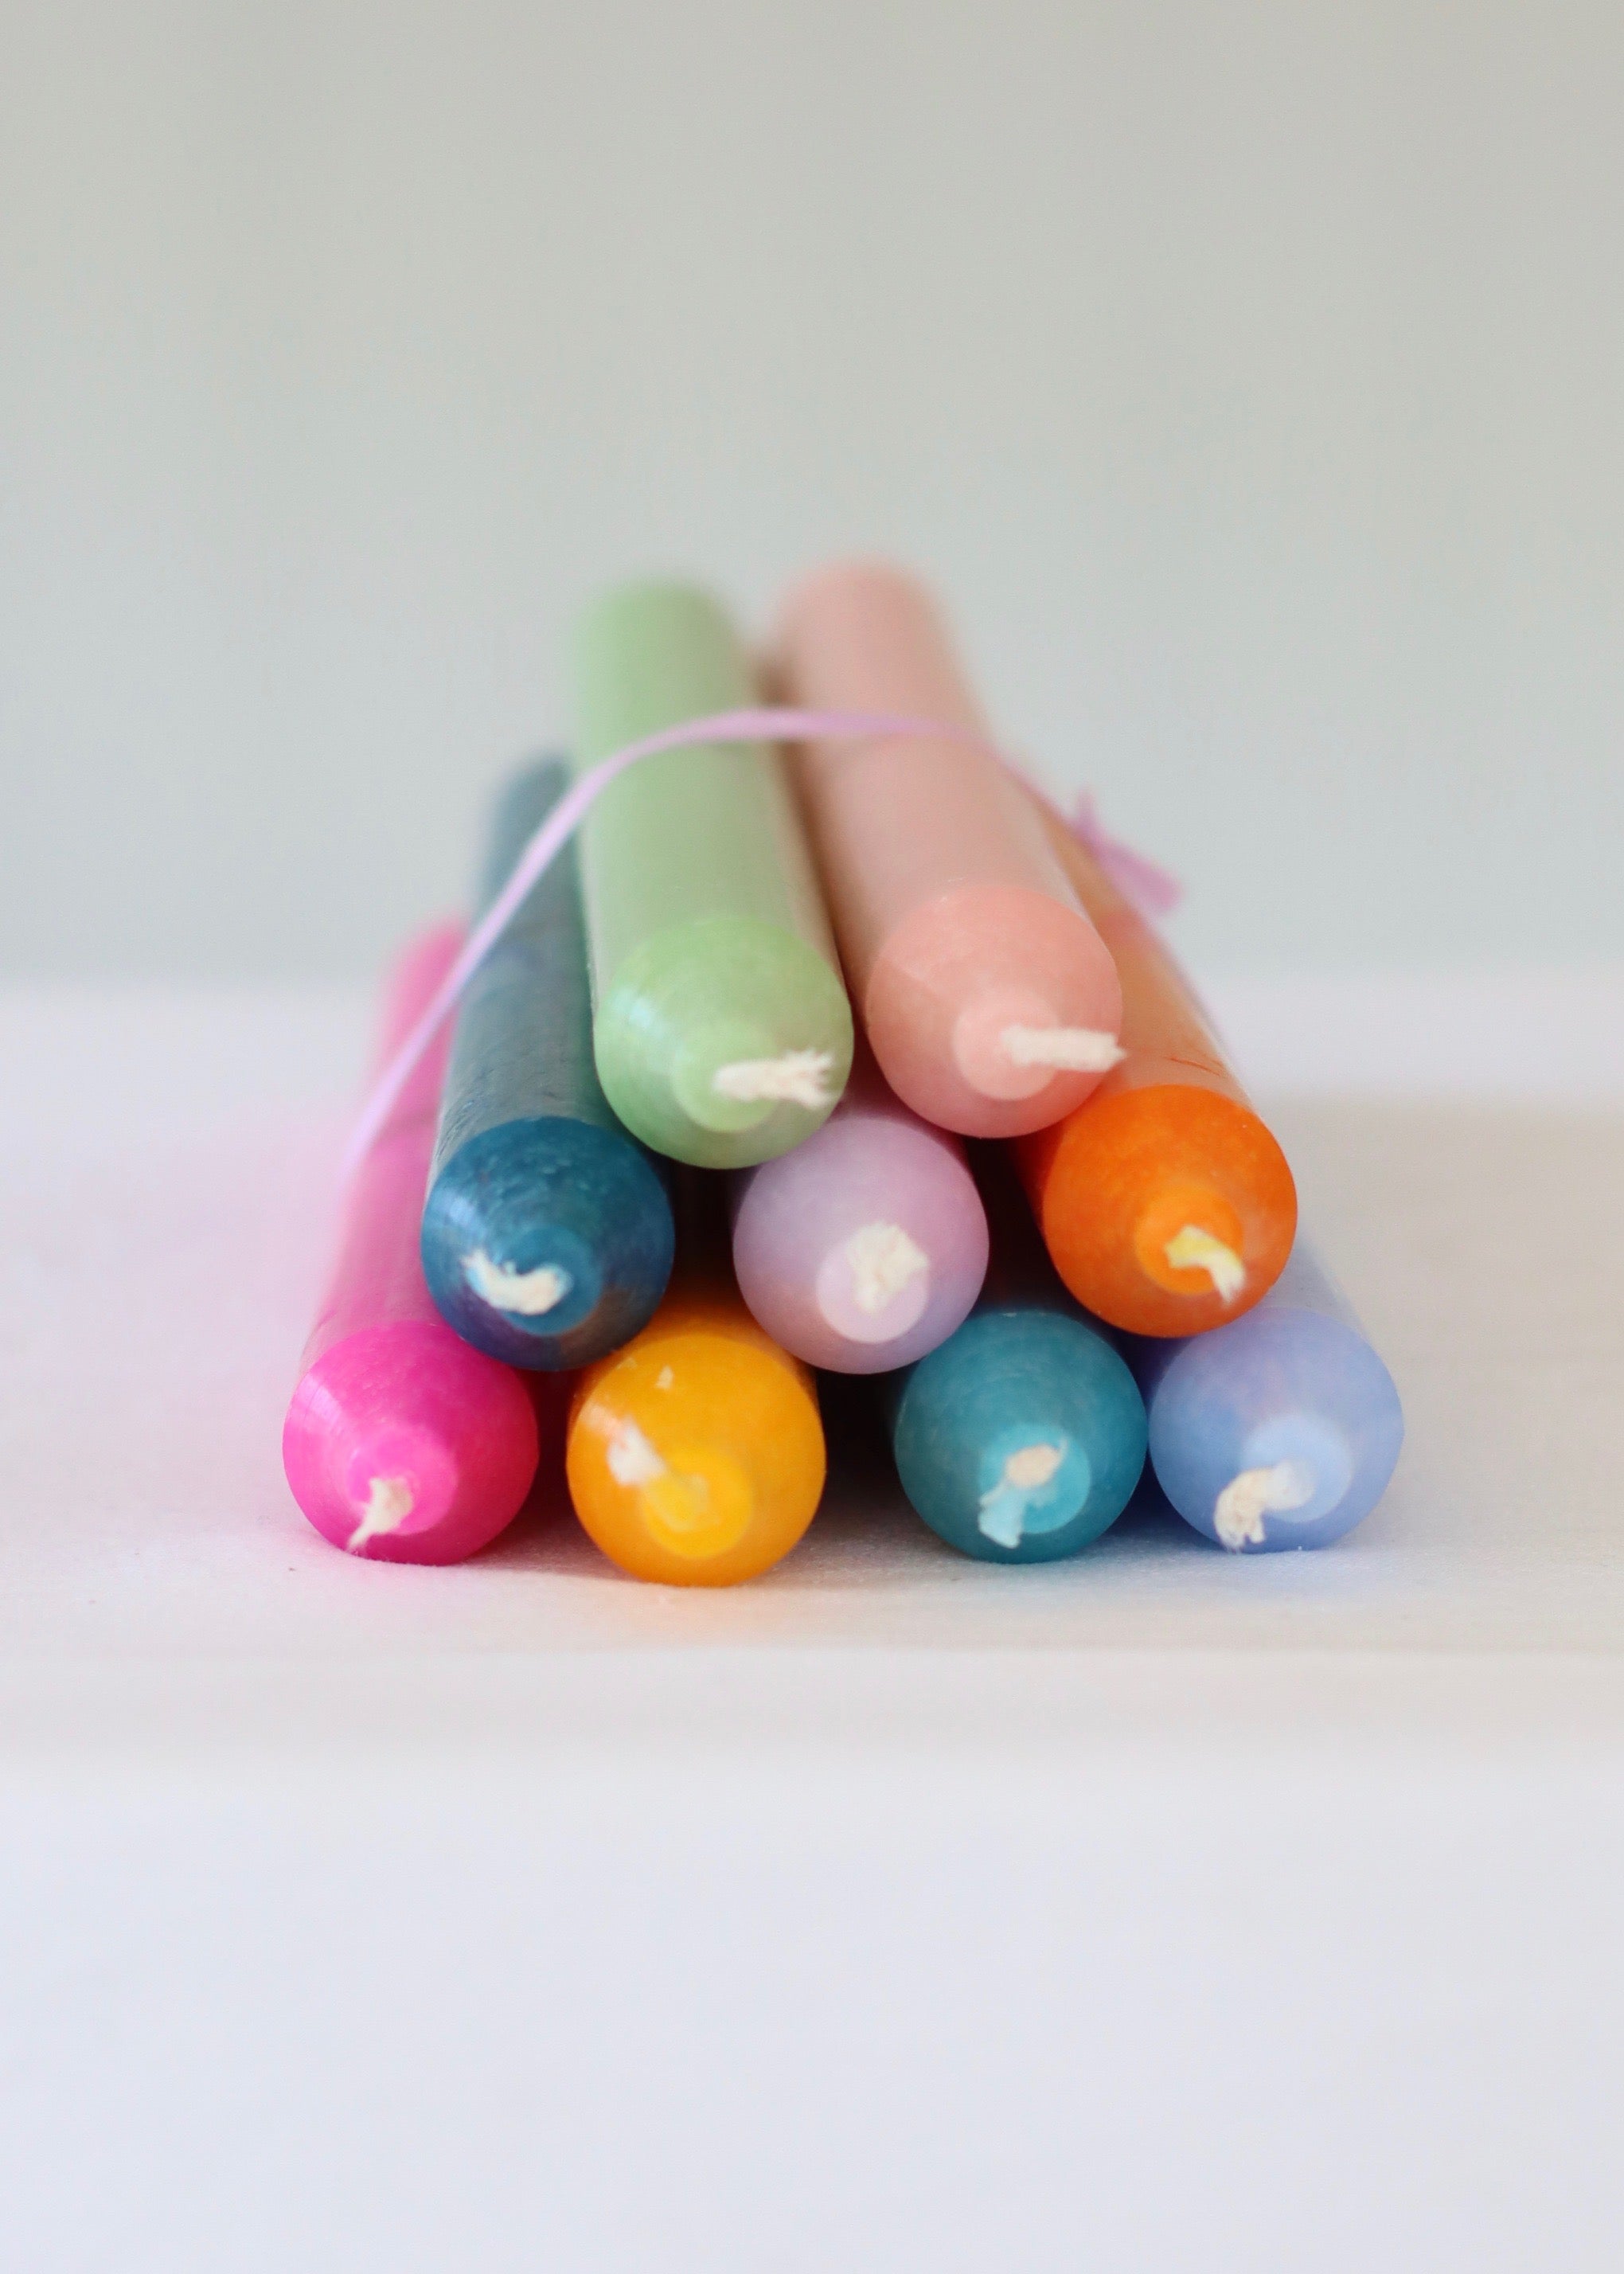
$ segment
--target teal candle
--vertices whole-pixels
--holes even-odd
[[[963,1325],[934,1352],[894,1378],[888,1403],[893,1453],[901,1486],[918,1515],[948,1544],[981,1561],[1026,1563],[1070,1556],[1101,1537],[1126,1506],[1143,1470],[1147,1447],[1146,1409],[1131,1372],[1115,1346],[1068,1297],[1049,1264],[1006,1165],[984,1146],[972,1151],[992,1237],[992,1261],[981,1300]]]
[[[524,1368],[553,1372],[587,1365],[627,1341],[647,1323],[665,1289],[675,1239],[663,1169],[613,1119],[594,1072],[584,937],[573,847],[538,881],[467,988],[458,1013],[422,1224],[422,1260],[428,1285],[442,1317],[477,1348]],[[495,809],[479,903],[481,914],[507,881],[524,846],[567,790],[569,769],[556,758],[525,770],[508,784]]]
[[[742,1168],[781,1155],[818,1128],[838,1101],[850,1069],[853,1028],[823,904],[779,750],[756,744],[688,748],[643,759],[602,794],[582,826],[580,850],[594,998],[594,1051],[604,1093],[625,1126],[655,1149],[700,1167]],[[590,611],[577,629],[572,671],[577,764],[583,767],[662,727],[757,701],[742,648],[726,617],[708,594],[680,584],[619,587]]]

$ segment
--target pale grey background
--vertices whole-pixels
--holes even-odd
[[[781,580],[828,549],[880,545],[913,558],[945,587],[1002,729],[1060,780],[1095,783],[1112,822],[1185,871],[1194,890],[1180,933],[1199,961],[1237,968],[1597,960],[1624,955],[1620,226],[1624,14],[1616,5],[1082,4],[1082,0],[583,6],[0,0],[0,963],[15,973],[293,976],[357,973],[465,879],[485,787],[560,722],[558,655],[569,610],[598,582],[645,565],[692,566],[760,621]]]

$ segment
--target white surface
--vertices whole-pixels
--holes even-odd
[[[606,0],[387,7],[376,0],[0,0],[0,742],[8,763],[0,968],[36,972],[362,973],[423,907],[466,889],[477,803],[499,770],[565,727],[560,671],[568,621],[595,584],[650,565],[710,576],[757,622],[787,577],[833,549],[885,546],[944,584],[1001,731],[1058,783],[1095,785],[1107,817],[1198,885],[1181,937],[1195,956],[1241,964],[1623,955],[1624,717],[1624,343],[1616,290],[1624,14],[1613,0]]]
[[[4,1255],[4,1544],[0,1572],[0,2199],[29,2269],[530,2268],[1257,2267],[1605,2267],[1616,2242],[1624,1995],[1615,1927],[1624,1888],[1624,1517],[1616,1440],[1624,1399],[1624,1117],[1541,1102],[1301,1097],[1277,1115],[1324,1242],[1395,1370],[1411,1437],[1388,1500],[1352,1540],[1327,1555],[1235,1562],[1172,1528],[1131,1526],[1069,1567],[996,1573],[955,1559],[870,1490],[849,1491],[778,1574],[723,1597],[641,1589],[610,1572],[552,1508],[477,1564],[443,1574],[352,1563],[307,1532],[279,1478],[276,1435],[326,1239],[327,1193],[364,1022],[348,1002],[130,995],[17,998],[0,1007],[0,1254]],[[1595,1069],[1545,1067],[1552,1096],[1583,1091]],[[1551,985],[1542,1033],[1582,1026]]]

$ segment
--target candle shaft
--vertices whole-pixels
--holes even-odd
[[[1055,1126],[1024,1138],[1017,1150],[1022,1175],[1057,1269],[1072,1295],[1110,1325],[1140,1336],[1174,1337],[1197,1333],[1237,1317],[1267,1291],[1290,1253],[1297,1216],[1296,1188],[1282,1151],[1238,1084],[1184,974],[1155,931],[1108,878],[1101,865],[1053,811],[1036,800],[1056,854],[1115,959],[1123,986],[1122,1058],[1086,1103]]]
[[[1027,802],[990,751],[947,738],[814,742],[797,757],[802,794],[849,982],[875,1055],[895,1093],[929,1121],[965,1134],[1006,1137],[1047,1126],[1080,1103],[1111,1062],[1122,1006],[1112,960],[1069,885]],[[849,564],[825,570],[793,595],[781,620],[776,665],[782,692],[798,706],[884,711],[929,718],[985,737],[987,730],[932,602],[909,578],[879,565]]]
[[[741,1291],[756,1319],[784,1348],[808,1364],[838,1373],[868,1374],[892,1369],[922,1357],[963,1323],[980,1291],[989,1256],[985,1212],[959,1140],[927,1125],[898,1101],[861,1051],[846,1093],[829,1122],[793,1152],[734,1177],[733,1254]]]
[[[1324,1546],[1344,1535],[1374,1507],[1391,1477],[1403,1439],[1402,1411],[1392,1377],[1320,1264],[1300,1239],[1276,1284],[1247,1315],[1187,1341],[1141,1344],[1132,1354],[1149,1414],[1149,1450],[1157,1480],[1175,1509],[1194,1528],[1227,1548],[1253,1552]]]
[[[949,1545],[981,1560],[1024,1564],[1073,1555],[1101,1536],[1125,1507],[1143,1470],[1146,1450],[1146,1412],[1131,1371],[1112,1344],[1071,1305],[1043,1256],[1026,1210],[1002,1163],[980,1158],[976,1164],[992,1230],[992,1262],[982,1299],[954,1336],[895,1380],[888,1399],[893,1453],[903,1489],[920,1517]]]
[[[581,855],[594,996],[596,1059],[606,1097],[628,1128],[657,1150],[700,1166],[736,1168],[772,1157],[808,1136],[835,1105],[850,1069],[853,1021],[781,752],[763,745],[717,745],[669,751],[642,760],[604,792],[582,825]],[[580,626],[572,659],[578,760],[584,766],[659,728],[756,700],[742,651],[728,621],[707,594],[675,584],[616,590],[589,613]]]
[[[470,982],[458,1012],[422,1225],[423,1269],[442,1317],[477,1348],[530,1370],[575,1369],[620,1345],[647,1323],[666,1286],[674,1246],[671,1207],[663,1174],[615,1119],[595,1072],[583,925],[573,847],[565,847]],[[480,895],[481,911],[497,895],[526,843],[568,787],[568,768],[553,759],[517,775],[497,802]]]
[[[448,1045],[443,1038],[426,1053],[353,1180],[336,1263],[305,1349],[282,1440],[285,1471],[296,1500],[314,1527],[335,1546],[379,1560],[438,1564],[460,1561],[490,1542],[520,1510],[535,1473],[539,1445],[531,1398],[516,1374],[464,1343],[436,1313],[419,1261],[418,1224]],[[420,939],[402,960],[391,988],[379,1063],[385,1063],[447,974],[461,944],[456,928],[443,928]]]
[[[566,1474],[582,1525],[607,1555],[636,1577],[675,1585],[726,1585],[753,1577],[780,1560],[801,1539],[816,1510],[826,1472],[823,1433],[810,1373],[772,1342],[750,1316],[733,1284],[720,1193],[685,1179],[679,1193],[678,1262],[671,1290],[650,1323],[624,1350],[586,1370],[578,1384],[568,1423]]]

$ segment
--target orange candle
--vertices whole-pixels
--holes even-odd
[[[567,1440],[567,1476],[572,1500],[585,1530],[610,1558],[638,1578],[681,1585],[726,1585],[753,1577],[779,1561],[801,1539],[821,1500],[826,1465],[823,1434],[811,1374],[757,1327],[736,1291],[720,1193],[685,1179],[679,1192],[679,1257],[671,1291],[650,1323],[627,1346],[583,1372],[573,1398]]]
[[[1080,1104],[1114,1060],[1122,1001],[1112,962],[1022,795],[990,749],[949,738],[815,742],[798,753],[799,779],[847,978],[875,1055],[896,1095],[926,1119],[962,1134],[1004,1138],[1045,1126]],[[781,620],[776,665],[778,692],[797,706],[906,714],[989,735],[929,597],[901,573],[876,564],[846,564],[825,570],[794,593]]]
[[[1114,957],[1123,989],[1122,1043],[1125,1055],[1086,1103],[1056,1126],[1025,1138],[1016,1149],[1023,1178],[1056,1269],[1076,1299],[1111,1325],[1144,1337],[1192,1336],[1237,1317],[1261,1299],[1280,1274],[1290,1252],[1297,1217],[1295,1186],[1283,1154],[1231,1072],[1199,1003],[1170,952],[1056,813],[1034,796],[1050,845]]]

